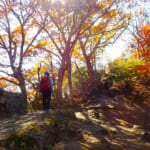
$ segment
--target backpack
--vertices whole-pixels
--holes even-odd
[[[41,78],[41,83],[40,84],[41,90],[47,90],[51,89],[50,83],[48,81],[48,77],[45,77],[45,76]]]

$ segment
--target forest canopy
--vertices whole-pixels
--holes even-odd
[[[124,79],[142,78],[143,81],[148,81],[150,76],[149,49],[150,51],[150,23],[148,9],[148,7],[142,7],[149,3],[145,1],[140,2],[127,0],[66,0],[62,1],[42,0],[1,0],[0,5],[0,87],[13,91],[21,91],[21,92],[26,103],[29,99],[36,100],[39,94],[39,86],[40,78],[46,70],[50,72],[54,83],[54,97],[59,101],[66,93],[70,99],[76,94],[81,94],[82,89],[88,92],[88,89],[93,87],[102,77],[108,75],[117,77],[116,81]],[[107,47],[113,45],[124,34],[129,34],[132,38],[125,52],[121,57],[105,66],[101,62],[101,57],[104,53]]]

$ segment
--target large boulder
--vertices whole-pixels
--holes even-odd
[[[20,115],[25,113],[26,111],[26,106],[24,101],[23,100],[21,93],[14,93],[6,91],[4,91],[1,87],[0,90],[0,115],[9,115],[20,114]]]

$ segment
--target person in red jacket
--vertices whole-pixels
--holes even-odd
[[[49,76],[49,72],[45,72],[43,77],[41,78],[40,85],[40,91],[42,94],[43,108],[43,110],[49,110],[50,108],[51,95],[53,92],[53,81]]]

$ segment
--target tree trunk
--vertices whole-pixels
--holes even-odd
[[[56,100],[59,101],[62,99],[62,89],[63,79],[66,68],[64,65],[61,65],[61,66],[58,73],[57,87],[56,96]],[[64,63],[63,62],[63,64],[64,64]]]
[[[89,57],[87,56],[86,58],[85,56],[87,68],[88,69],[89,81],[91,83],[93,83],[94,79],[94,73],[92,65],[91,65]]]
[[[88,71],[89,78],[89,82],[93,83],[94,79],[94,73],[92,65],[90,61],[91,57],[86,54],[86,51],[85,46],[80,40],[80,44],[83,54],[84,58],[85,58]]]
[[[22,95],[24,104],[26,107],[27,109],[27,94],[25,85],[25,81],[23,77],[20,81],[20,85],[19,86],[21,90]]]
[[[69,88],[69,92],[70,98],[72,101],[72,77],[71,73],[72,75],[71,62],[71,58],[69,58],[68,61],[67,68],[68,78]]]
[[[26,110],[23,111],[26,112],[27,112],[27,93],[26,91],[25,80],[22,73],[20,72],[22,71],[17,71],[16,73],[16,70],[14,74],[16,78],[19,82],[19,87],[21,91],[23,104],[24,104],[24,107]]]

